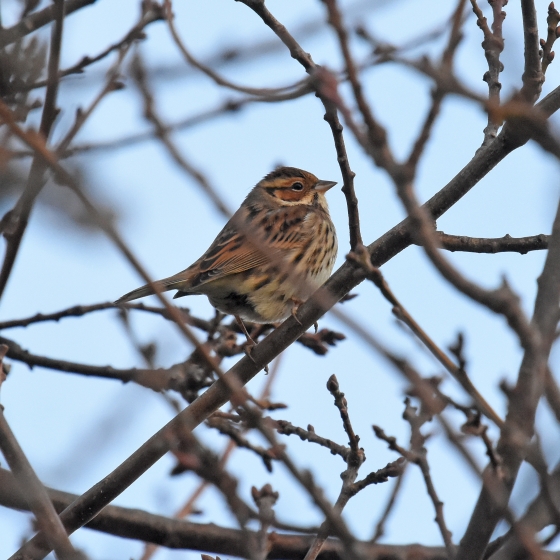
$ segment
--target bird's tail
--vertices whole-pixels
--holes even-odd
[[[113,303],[118,304],[127,302],[150,295],[153,295],[155,292],[153,288],[149,285],[145,285],[129,292],[118,299]],[[167,280],[163,280],[154,283],[159,289],[161,291],[166,291],[174,288],[165,281]]]
[[[160,292],[163,292],[175,289],[178,290],[177,294],[173,297],[181,297],[195,292],[190,291],[192,280],[192,274],[189,268],[175,275],[154,282],[154,284]],[[151,286],[146,284],[124,295],[115,301],[114,303],[118,304],[123,303],[154,294],[155,292]]]

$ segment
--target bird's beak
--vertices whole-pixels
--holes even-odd
[[[320,193],[324,193],[337,184],[338,183],[334,181],[330,181],[320,180],[314,185],[314,190],[320,192]]]

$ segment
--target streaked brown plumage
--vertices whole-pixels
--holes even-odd
[[[330,218],[324,193],[337,183],[330,181],[321,181],[309,172],[290,167],[279,167],[261,180],[251,191],[239,209],[224,227],[207,251],[191,266],[179,273],[155,283],[161,291],[176,289],[175,298],[193,294],[206,294],[211,304],[221,311],[251,321],[264,323],[280,321],[288,317],[299,304],[307,299],[330,276],[337,253],[337,240],[334,226]],[[121,303],[153,294],[153,289],[147,285],[123,295],[116,303]]]

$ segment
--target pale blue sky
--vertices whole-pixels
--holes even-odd
[[[8,420],[42,481],[57,488],[80,494],[106,475],[173,416],[163,397],[139,387],[26,367],[16,362],[0,396]],[[185,268],[205,250],[225,221],[193,183],[184,177],[157,142],[146,142],[126,149],[86,155],[77,160],[89,171],[88,182],[98,202],[119,209],[119,230],[151,274],[161,278]],[[174,135],[174,140],[191,162],[204,171],[231,208],[238,206],[250,188],[279,162],[307,169],[323,179],[341,180],[332,140],[320,103],[313,95],[285,104],[262,104]],[[362,475],[398,457],[372,436],[371,424],[378,424],[406,445],[409,430],[401,418],[404,384],[400,377],[329,315],[320,322],[350,335],[323,359],[296,345],[286,351],[272,397],[290,407],[273,415],[305,427],[310,422],[320,434],[345,444],[346,438],[324,383],[335,372],[348,400],[353,423],[368,456]],[[41,206],[33,216],[0,308],[0,318],[6,319],[115,299],[142,282],[103,234],[86,235]],[[441,280],[420,249],[412,246],[383,267],[386,279],[406,307],[437,343],[446,348],[460,331],[465,333],[469,372],[478,388],[502,415],[506,401],[497,386],[502,378],[514,380],[522,351],[502,320],[464,297]],[[549,233],[558,197],[557,164],[532,144],[511,154],[437,224],[447,233],[485,237]],[[142,364],[111,311],[3,333],[34,353],[88,363],[124,367]],[[482,140],[485,115],[472,103],[455,97],[447,99],[419,170],[417,192],[422,200],[436,192],[469,161]],[[177,27],[194,54],[203,59],[228,46],[272,39],[272,34],[244,4],[230,0],[207,2],[176,2]],[[380,121],[387,126],[392,147],[399,158],[407,154],[429,102],[429,81],[403,68],[379,66],[364,73],[366,92]],[[167,65],[179,74],[154,84],[160,113],[170,122],[212,107],[235,95],[216,88],[208,78],[179,70],[183,63],[163,22],[147,28],[148,39],[139,48],[151,67]],[[119,39],[138,18],[136,0],[101,1],[67,18],[62,65],[67,66]],[[345,137],[360,204],[363,238],[369,244],[405,215],[387,177],[373,166],[350,136]],[[446,518],[456,541],[462,535],[478,492],[478,482],[439,434],[428,445],[435,485],[445,505]],[[411,360],[424,375],[441,374],[441,369],[394,321],[389,305],[370,284],[357,287],[358,297],[343,306],[392,349]],[[447,255],[466,275],[488,287],[496,287],[504,273],[522,298],[524,308],[530,312],[544,253],[524,255]],[[439,24],[452,11],[452,4],[437,14],[430,1],[370,2],[371,9],[349,19],[364,24],[382,38],[399,43]],[[321,516],[280,465],[272,476],[247,451],[238,451],[231,460],[232,471],[240,477],[240,493],[249,500],[251,486],[269,482],[281,493],[276,509],[279,519],[308,525],[321,522]],[[418,471],[411,465],[400,501],[387,527],[385,542],[441,544],[433,512]],[[115,503],[167,515],[180,507],[196,483],[192,475],[169,478],[173,460],[166,456],[121,496]],[[78,143],[107,140],[149,128],[142,116],[141,99],[128,79],[127,88],[106,98],[76,139]],[[304,77],[303,69],[282,49],[263,60],[219,69],[236,82],[260,87],[283,85]],[[158,341],[157,363],[165,366],[184,359],[190,350],[173,327],[156,317],[132,314],[132,323],[141,341]],[[325,450],[284,437],[299,466],[311,469],[331,500],[338,494],[343,463]],[[359,538],[369,538],[393,482],[369,488],[350,502],[344,515]],[[519,7],[512,1],[506,8],[503,94],[520,85],[523,49]],[[471,16],[457,58],[456,71],[472,87],[483,94],[486,63],[480,45],[482,35]],[[139,557],[140,544],[82,530],[72,540],[95,560]],[[63,111],[56,134],[65,133],[77,107],[86,105],[97,93],[100,83],[81,76],[69,78],[59,92]],[[290,29],[325,14],[321,1],[267,1],[270,10]],[[29,532],[30,516],[0,508],[0,557],[8,557]],[[340,61],[331,32],[325,30],[301,41],[316,62],[338,69]],[[328,196],[340,240],[339,266],[348,250],[345,200],[339,189],[333,189]],[[235,524],[218,494],[210,490],[197,521]],[[543,406],[538,418],[551,462],[558,459],[558,430]],[[203,296],[181,301],[205,318],[214,312]],[[200,558],[198,554],[162,550],[157,559]],[[199,429],[201,438],[218,450],[226,439]],[[549,70],[545,94],[558,84],[559,70],[556,61]],[[530,492],[532,473],[522,471],[519,498]],[[540,36],[544,36],[547,1],[538,0]],[[479,441],[469,446],[484,465],[484,452]],[[256,393],[265,381],[261,373],[249,386]],[[462,398],[453,380],[446,380],[443,387]],[[5,3],[3,17],[9,22],[11,3]],[[108,64],[90,70],[99,78]],[[440,434],[436,423],[424,429]],[[359,42],[357,52],[367,54]]]

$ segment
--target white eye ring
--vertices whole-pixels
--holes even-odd
[[[302,183],[300,182],[296,182],[292,185],[291,189],[295,191],[302,191],[304,187]]]

